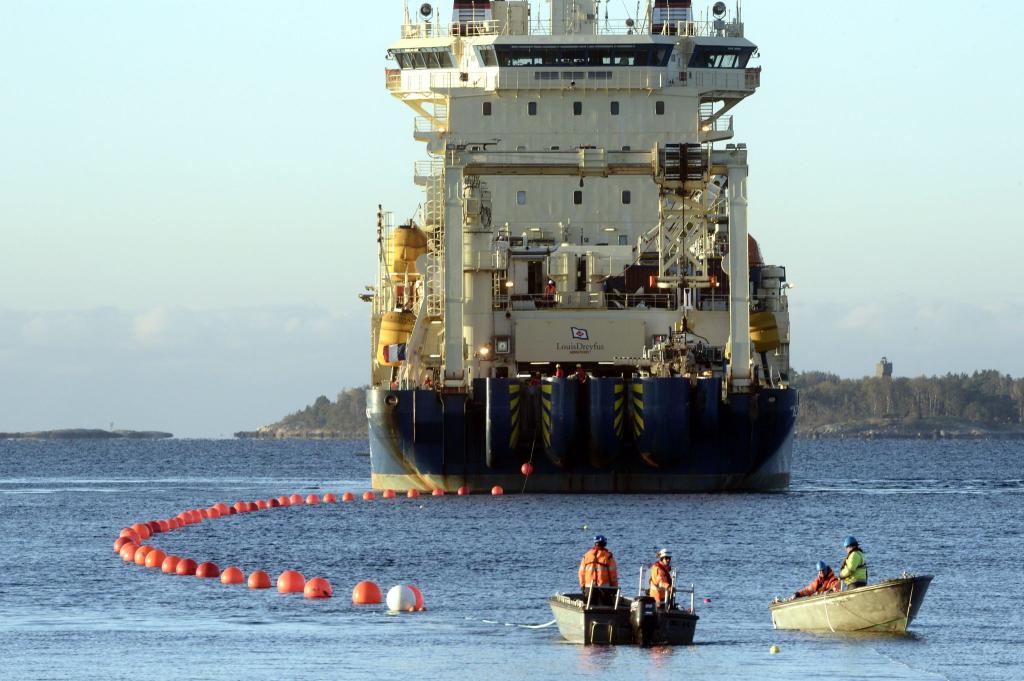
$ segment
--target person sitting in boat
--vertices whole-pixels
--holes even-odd
[[[848,589],[866,586],[868,578],[868,569],[864,555],[855,537],[849,535],[845,540],[844,545],[846,556],[842,564],[839,575]]]
[[[817,575],[809,585],[793,594],[793,599],[840,591],[841,585],[839,580],[834,573],[830,566],[823,561],[818,561],[816,566],[817,570]]]
[[[595,535],[594,544],[585,554],[580,564],[578,572],[579,582],[582,589],[586,589],[590,587],[605,587],[618,588],[617,566],[614,556],[607,548],[607,539],[602,535]]]
[[[671,563],[672,555],[668,549],[663,548],[657,552],[657,561],[650,566],[649,595],[655,599],[658,607],[666,607],[670,604],[672,584]]]

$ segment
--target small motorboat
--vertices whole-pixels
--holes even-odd
[[[769,606],[774,628],[821,632],[880,632],[905,633],[911,622],[916,616],[933,576],[928,575],[916,576],[904,574],[897,578],[853,589],[791,600],[776,599]]]
[[[581,593],[557,594],[547,599],[561,634],[568,642],[586,644],[684,645],[692,644],[698,617],[694,612],[692,587],[688,592],[691,596],[690,609],[679,608],[675,603],[674,594],[669,599],[667,608],[657,606],[655,599],[646,595],[629,598],[622,595],[620,589],[592,587]]]

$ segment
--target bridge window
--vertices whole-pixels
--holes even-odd
[[[451,50],[447,48],[424,48],[415,50],[394,50],[392,54],[402,69],[421,69],[454,68],[454,60]]]
[[[655,109],[656,109],[656,115],[664,115],[665,111],[665,101],[657,101]]]
[[[479,47],[480,61],[484,67],[497,66],[497,58],[493,47]]]
[[[618,245],[628,245],[628,235],[623,234],[619,234],[618,237]]]
[[[734,69],[745,68],[755,48],[742,46],[696,45],[689,61],[689,68],[719,68]]]
[[[574,205],[581,205],[583,201],[583,192],[580,190],[575,190],[573,196],[573,201]]]
[[[522,190],[517,192],[517,197],[516,199],[517,205],[526,205],[526,192]]]
[[[628,189],[621,192],[621,200],[623,205],[627,205],[631,204],[631,193]]]
[[[630,45],[496,45],[494,48],[498,65],[504,67],[543,66],[570,66],[589,67],[612,66],[638,66],[655,67],[667,65],[673,49],[671,45]]]
[[[533,116],[537,116],[537,102],[528,102],[528,115]]]
[[[610,109],[611,115],[615,115],[615,116],[619,115],[619,101],[612,101],[610,104]]]
[[[573,115],[578,116],[582,115],[582,110],[583,106],[581,101],[574,101],[573,104]]]

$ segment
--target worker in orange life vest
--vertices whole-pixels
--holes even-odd
[[[836,576],[831,568],[823,561],[818,561],[816,567],[818,572],[814,580],[806,587],[793,593],[793,599],[827,593],[840,591],[841,585],[839,580]]]
[[[667,608],[671,599],[672,578],[671,571],[671,553],[668,549],[664,548],[657,553],[657,561],[650,566],[649,595],[655,599],[658,606]]]
[[[594,545],[585,554],[579,566],[578,575],[581,588],[586,588],[592,586],[599,586],[618,587],[617,565],[613,554],[606,548],[607,540],[602,534],[594,537]]]

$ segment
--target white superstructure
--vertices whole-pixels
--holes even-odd
[[[408,9],[399,40],[390,47],[386,83],[390,93],[416,111],[413,136],[426,145],[426,159],[415,166],[415,182],[425,191],[420,212],[407,226],[395,227],[388,212],[379,215],[380,277],[373,290],[373,383],[377,386],[432,386],[452,392],[471,391],[474,378],[552,375],[559,362],[570,373],[578,363],[592,375],[723,375],[723,393],[747,392],[757,385],[784,385],[788,379],[789,328],[783,268],[763,264],[758,253],[748,253],[746,145],[727,143],[734,135],[732,108],[759,87],[761,68],[750,66],[757,47],[745,38],[741,18],[717,2],[706,21],[697,21],[689,2],[657,1],[640,18],[611,24],[595,0],[551,0],[549,16],[535,18],[527,1],[456,2],[452,12],[424,4],[413,18]]]

